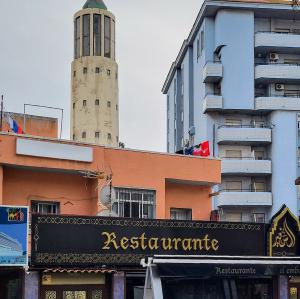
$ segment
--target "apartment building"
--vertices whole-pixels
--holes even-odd
[[[167,76],[162,90],[167,96],[167,148],[170,153],[178,152],[185,147],[198,144],[206,140],[210,142],[212,155],[222,159],[222,182],[216,190],[212,208],[216,211],[222,221],[249,221],[264,222],[285,202],[295,214],[299,215],[299,201],[296,187],[294,182],[299,173],[298,165],[300,93],[300,11],[296,3],[291,1],[216,1],[205,0],[194,24]]]

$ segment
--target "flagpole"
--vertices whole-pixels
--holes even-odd
[[[3,130],[3,95],[1,95],[1,108],[0,123],[0,132],[4,131]]]

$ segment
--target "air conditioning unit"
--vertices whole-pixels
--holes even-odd
[[[278,91],[283,91],[285,89],[285,85],[280,83],[276,84],[275,85],[275,90]]]
[[[270,61],[277,61],[279,59],[279,55],[276,53],[270,53],[269,57]]]

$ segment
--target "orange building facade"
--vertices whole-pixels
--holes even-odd
[[[212,186],[220,182],[220,161],[213,159],[114,148],[50,139],[28,137],[2,133],[0,137],[0,205],[28,206],[31,213],[92,216],[137,217],[141,218],[210,220]],[[1,269],[0,274],[2,284],[8,283],[6,279],[23,281],[21,285],[23,299],[32,298],[48,299],[47,294],[49,287],[43,285],[44,278],[52,274],[52,281],[59,279],[67,280],[68,273],[44,273],[47,269],[40,271],[29,271],[27,275],[21,269],[16,269],[15,275],[9,276],[7,270]],[[105,282],[104,299],[113,298],[134,298],[132,288],[134,284],[140,284],[144,277],[142,272],[137,281],[125,272],[111,273],[92,274],[101,276]],[[84,282],[88,279],[88,274],[82,273]],[[0,292],[0,299],[6,296]],[[125,295],[120,297],[120,292]],[[0,290],[3,289],[0,282]]]

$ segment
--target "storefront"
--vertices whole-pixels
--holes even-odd
[[[273,218],[271,224],[206,222],[191,221],[153,220],[94,217],[50,216],[35,215],[32,220],[32,258],[31,271],[38,271],[41,282],[39,294],[41,299],[64,299],[68,298],[81,299],[130,299],[193,298],[236,299],[240,298],[247,299],[292,299],[297,298],[298,276],[300,277],[300,264],[298,238],[300,227],[298,219],[284,206]],[[144,280],[146,286],[143,290]]]

